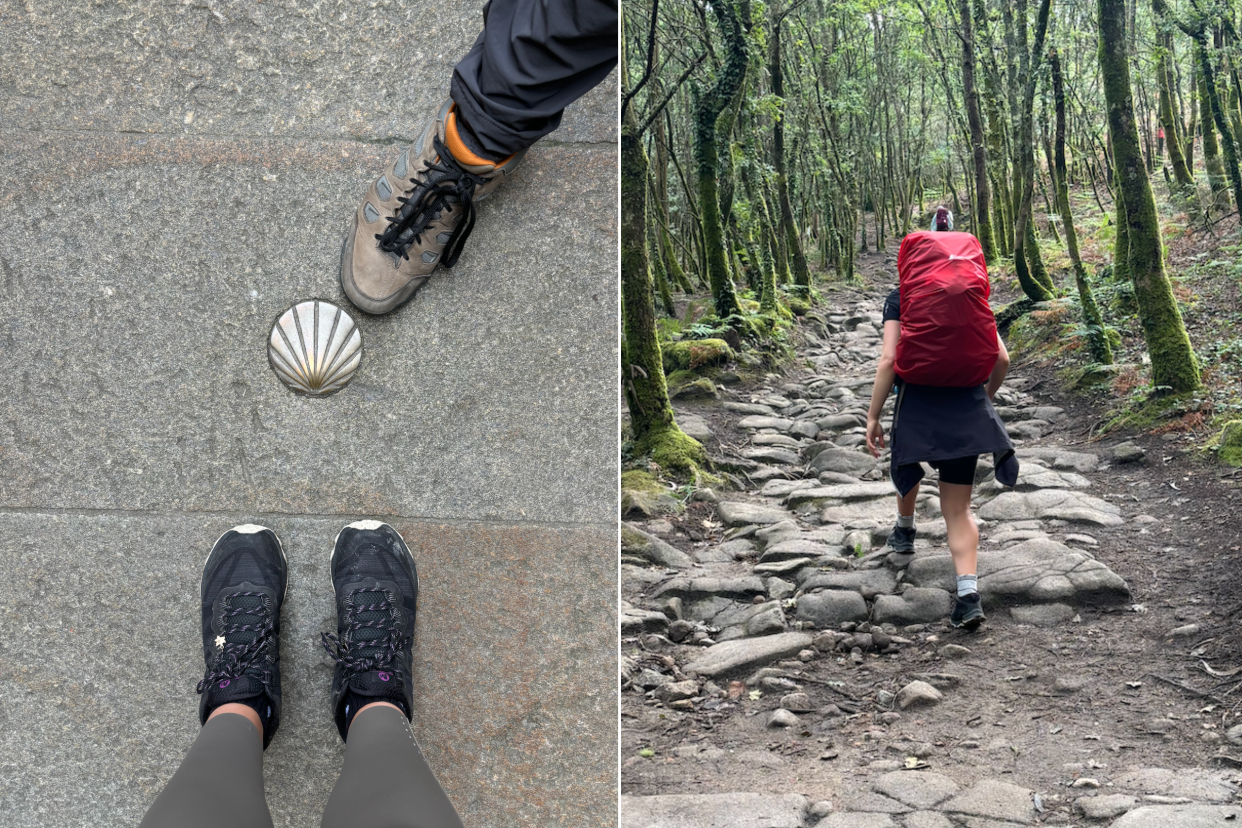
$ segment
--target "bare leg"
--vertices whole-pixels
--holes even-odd
[[[916,483],[906,496],[897,495],[898,513],[900,516],[907,517],[914,515],[917,499],[920,489],[920,483]]]
[[[221,714],[236,714],[244,716],[251,722],[262,737],[263,731],[260,717],[255,709],[246,704],[234,703],[226,703],[214,709],[208,717],[208,722]]]
[[[941,511],[946,521],[949,547],[954,563],[955,570],[958,575],[976,574],[978,541],[979,537],[978,530],[970,509],[973,486],[940,482]]]

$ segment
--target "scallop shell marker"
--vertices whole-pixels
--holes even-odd
[[[320,300],[308,300],[295,305],[283,313],[273,327],[269,341],[268,353],[271,366],[281,380],[294,391],[314,396],[325,396],[341,390],[353,377],[361,361],[362,351],[361,335],[350,316],[334,304]]]

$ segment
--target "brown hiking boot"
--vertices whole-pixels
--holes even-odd
[[[494,163],[472,153],[458,136],[455,104],[449,99],[416,143],[401,153],[383,175],[371,183],[345,239],[341,261],[341,284],[346,295],[358,309],[375,315],[390,312],[411,298],[439,266],[453,267],[476,221],[474,203],[481,200],[517,167],[526,150]]]

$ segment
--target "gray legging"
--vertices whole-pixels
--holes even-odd
[[[461,820],[426,762],[403,714],[392,707],[376,706],[359,713],[351,723],[342,771],[329,799],[322,820],[322,828],[353,828],[360,825],[381,825],[396,828],[462,828]],[[144,817],[139,828],[273,828],[263,789],[262,740],[254,726],[242,715],[222,714],[208,721],[181,765]]]

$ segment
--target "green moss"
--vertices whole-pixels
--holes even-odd
[[[1112,382],[1120,371],[1131,366],[1125,365],[1102,365],[1098,363],[1092,363],[1084,366],[1074,366],[1059,373],[1060,378],[1066,387],[1071,390],[1085,390],[1090,388],[1103,386]]]
[[[1223,462],[1231,466],[1242,466],[1242,420],[1233,420],[1225,424],[1218,438],[1218,455]]]
[[[1193,394],[1170,394],[1166,392],[1157,393],[1153,392],[1146,396],[1126,405],[1101,427],[1100,433],[1106,433],[1120,429],[1149,431],[1198,408],[1198,404],[1193,398]]]
[[[677,399],[719,399],[719,393],[711,380],[706,378],[698,378],[690,382],[670,389],[670,397]]]
[[[701,468],[708,465],[706,451],[702,444],[687,435],[674,425],[670,428],[650,433],[634,446],[636,454],[646,456],[668,473],[696,476]]]
[[[719,399],[719,394],[714,383],[709,377],[720,373],[717,369],[709,367],[702,367],[699,371],[679,370],[667,375],[666,380],[670,398],[685,399]],[[700,376],[705,373],[709,376]]]
[[[648,518],[667,513],[676,514],[684,511],[684,505],[678,498],[671,495],[669,489],[650,473],[640,469],[633,469],[621,473],[621,511],[624,518],[635,514]]]
[[[682,369],[666,374],[666,383],[669,388],[672,389],[694,382],[700,378],[700,374],[694,371]]]
[[[693,370],[703,366],[712,366],[721,364],[734,357],[733,349],[722,339],[699,339],[668,343],[662,348],[663,362],[666,373],[675,372],[679,370]]]
[[[637,469],[621,472],[621,489],[630,490],[656,495],[662,494],[667,490],[653,475],[646,471]]]
[[[646,549],[650,544],[647,537],[627,525],[623,523],[621,527],[621,549],[623,553],[628,552],[639,552]]]
[[[803,316],[808,313],[811,309],[810,303],[800,298],[789,296],[785,299],[785,303],[792,314],[799,317]]]

